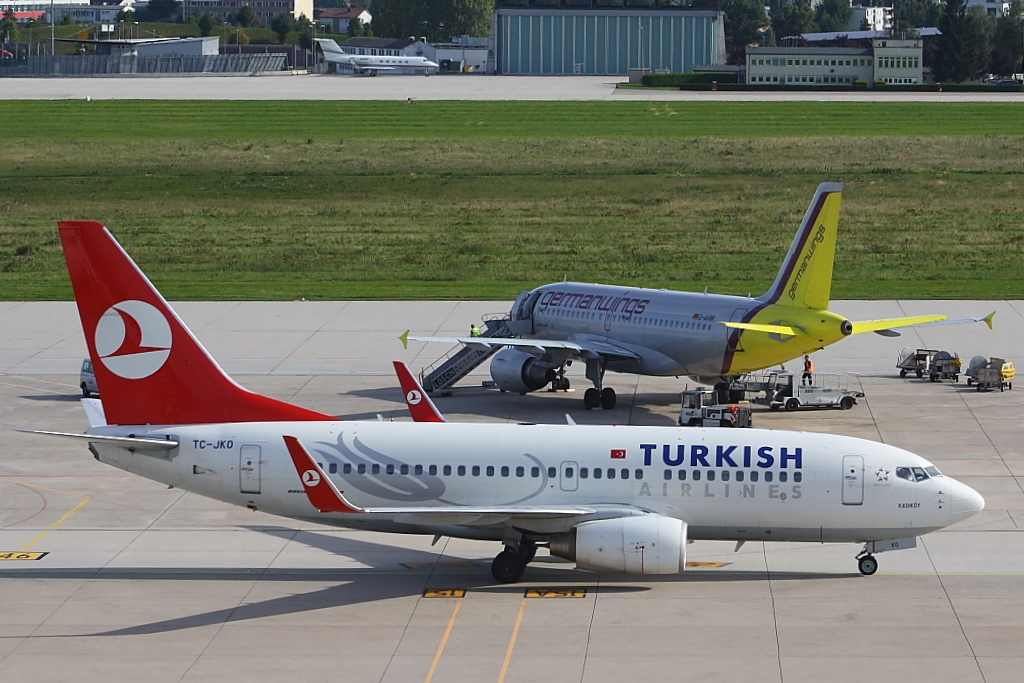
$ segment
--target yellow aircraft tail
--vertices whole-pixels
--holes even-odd
[[[815,309],[827,309],[829,305],[843,185],[839,183],[821,183],[818,188],[773,285],[763,298],[772,304]]]

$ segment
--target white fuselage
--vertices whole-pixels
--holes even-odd
[[[342,422],[242,423],[157,427],[97,427],[89,433],[164,438],[169,435],[181,445],[172,451],[131,451],[104,441],[91,444],[99,460],[147,478],[236,505],[249,506],[273,514],[331,525],[403,533],[435,533],[466,538],[501,539],[505,525],[473,526],[453,512],[449,523],[424,523],[411,514],[321,514],[312,507],[281,436],[298,437],[347,499],[361,508],[406,507],[586,505],[599,510],[604,506],[629,506],[687,521],[691,539],[859,542],[916,536],[939,529],[976,513],[985,502],[968,486],[939,474],[917,482],[898,477],[897,469],[932,467],[925,459],[898,448],[850,437],[778,431],[650,427]],[[540,536],[563,533],[581,520],[517,519],[516,528]],[[626,457],[612,457],[614,451],[624,451]]]
[[[327,53],[327,61],[352,67],[361,70],[394,70],[405,69],[430,70],[438,68],[438,64],[420,56],[409,57],[405,56],[378,56],[360,55],[345,53]]]

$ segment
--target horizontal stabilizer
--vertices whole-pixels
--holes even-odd
[[[931,323],[944,322],[948,321],[948,317],[943,315],[931,315],[886,319],[862,321],[852,322],[853,328],[852,334],[858,334],[883,330],[890,330],[896,328],[914,326],[919,326]]]
[[[726,322],[722,321],[718,324],[731,328],[762,332],[772,334],[778,334],[785,337],[793,337],[803,333],[803,331],[790,326],[771,324],[761,324],[734,322]]]
[[[156,449],[171,450],[179,446],[179,442],[170,440],[130,437],[124,437],[79,433],[67,433],[50,431],[17,429],[20,432],[85,440],[91,442],[104,442],[124,447],[130,447]]]

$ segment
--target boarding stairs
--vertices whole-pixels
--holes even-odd
[[[453,385],[496,353],[502,347],[494,346],[485,349],[463,345],[454,349],[433,364],[423,369],[420,375],[421,384],[429,395],[450,391]],[[515,336],[508,327],[509,317],[505,314],[500,316],[486,315],[482,318],[484,325],[481,338],[511,338]]]

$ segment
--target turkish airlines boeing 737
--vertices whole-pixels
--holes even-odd
[[[491,567],[499,582],[516,582],[539,546],[590,571],[672,575],[684,570],[688,539],[865,543],[858,565],[864,575],[877,571],[876,552],[913,547],[918,536],[966,519],[984,508],[984,499],[970,487],[943,475],[929,461],[899,448],[850,437],[778,431],[616,426],[348,422],[249,392],[226,375],[104,227],[96,222],[63,222],[59,230],[104,408],[86,434],[40,432],[84,441],[95,458],[120,469],[217,500],[299,520],[366,530],[490,540],[504,544]]]
[[[951,319],[941,314],[854,322],[828,310],[842,192],[842,183],[821,183],[818,188],[771,289],[757,298],[565,282],[546,285],[520,294],[504,324],[505,335],[493,337],[430,337],[402,335],[403,345],[409,340],[460,343],[484,353],[498,350],[489,367],[493,379],[501,390],[524,394],[552,384],[553,389],[569,389],[569,381],[564,376],[566,361],[581,360],[586,363],[586,378],[595,385],[584,393],[584,407],[613,409],[617,401],[613,388],[603,386],[605,370],[656,376],[688,376],[723,391],[732,377],[773,366],[821,349],[852,334],[875,332],[884,336],[899,336],[898,327],[985,321],[991,327],[992,317]],[[427,382],[427,391],[437,389]]]

